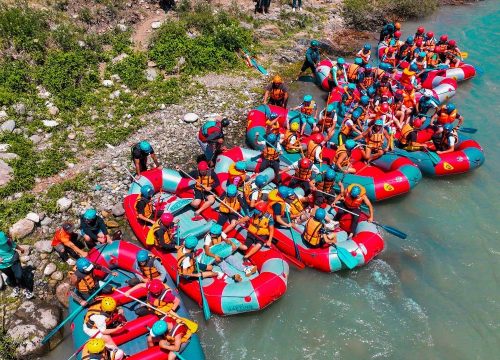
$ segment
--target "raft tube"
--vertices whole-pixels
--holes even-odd
[[[120,333],[112,335],[113,340],[126,354],[131,355],[127,360],[167,360],[170,352],[162,350],[157,346],[148,348],[147,339],[151,327],[159,318],[154,314],[138,317],[133,310],[141,305],[115,291],[111,294],[106,295],[114,298],[123,309],[127,322]],[[130,288],[125,282],[134,276],[134,264],[136,260],[137,253],[141,248],[131,243],[124,241],[114,241],[113,243],[99,246],[91,250],[87,258],[94,263],[101,265],[107,268],[117,269],[118,274],[110,284],[124,292]],[[80,348],[90,339],[83,330],[83,322],[87,311],[81,311],[75,318],[71,324],[73,341],[75,350]],[[181,353],[184,358],[189,359],[203,360],[205,357],[197,334],[193,334],[188,343]],[[176,312],[181,317],[189,318],[189,312],[181,300],[179,308]],[[145,288],[134,291],[131,295],[137,298],[145,298],[147,290]],[[166,283],[178,298],[179,294],[171,278],[167,276]],[[69,313],[73,313],[80,305],[70,297],[69,306]],[[80,351],[76,359],[81,360],[82,356]],[[100,276],[104,277],[105,273],[97,272]]]
[[[246,312],[261,310],[280,298],[286,292],[289,269],[288,265],[279,251],[264,248],[251,258],[253,264],[257,266],[258,272],[248,278],[242,273],[243,281],[237,283],[230,279],[207,278],[202,280],[204,294],[207,300],[211,312],[220,315],[231,315]],[[135,203],[140,193],[140,186],[149,185],[155,189],[155,193],[162,191],[162,198],[168,202],[169,210],[174,212],[174,217],[179,220],[180,238],[184,239],[188,236],[193,235],[200,238],[197,249],[203,249],[203,237],[209,230],[214,221],[201,220],[193,222],[194,211],[186,200],[194,197],[191,187],[195,181],[182,177],[177,171],[170,169],[154,169],[142,173],[139,180],[131,185],[128,195],[124,199],[125,214],[130,225],[137,237],[144,245],[149,228],[138,223]],[[161,258],[164,265],[171,277],[176,278],[177,274],[177,255],[149,246],[150,250],[157,256]],[[202,307],[202,300],[198,281],[181,278],[179,288]],[[202,215],[209,219],[217,219],[218,213],[213,209],[209,208]],[[184,202],[186,206],[174,211],[177,202]],[[245,240],[234,231],[227,236]],[[220,270],[214,265],[215,270]]]
[[[327,246],[319,248],[311,248],[305,245],[299,232],[295,230],[286,229],[276,226],[274,236],[277,248],[289,256],[296,257],[294,241],[299,251],[301,261],[307,266],[326,272],[332,272],[346,269],[345,265],[339,259],[335,246]],[[349,236],[345,230],[350,228],[351,215],[347,214],[341,218],[340,225],[340,229],[337,229],[337,246],[348,250],[357,262],[357,267],[365,265],[384,249],[384,241],[377,227],[372,223],[366,221],[366,216],[363,214],[352,239],[347,237]],[[229,166],[234,162],[239,161],[246,161],[248,169],[258,169],[261,162],[256,160],[257,151],[236,147],[219,155],[216,162],[215,170],[221,182],[223,188],[227,179]],[[329,205],[325,210],[332,216],[336,213]],[[270,191],[275,185],[271,183],[264,188],[264,191]],[[298,193],[303,190],[297,187],[296,192]],[[284,183],[288,180],[283,177]]]
[[[357,170],[357,174],[350,174],[336,173],[336,179],[342,181],[345,186],[355,183],[363,185],[366,189],[368,198],[373,201],[379,201],[404,194],[408,192],[418,184],[422,177],[420,170],[416,167],[414,163],[407,158],[393,154],[385,154],[380,158],[372,162],[372,165],[368,165],[362,161],[362,154],[359,149],[355,149],[352,154],[353,166]],[[247,142],[252,149],[259,149],[260,147],[255,140],[255,133],[265,134],[265,126],[266,112],[274,112],[280,115],[279,120],[281,127],[280,132],[285,133],[284,127],[287,117],[293,117],[298,116],[298,112],[271,105],[261,105],[250,111],[247,118],[247,129],[246,136]],[[324,148],[323,153],[323,157],[326,163],[332,164],[335,154],[335,149]],[[292,154],[286,153],[281,157],[284,162],[289,163],[300,159],[300,154]],[[261,154],[242,148],[242,152],[250,152],[255,158]],[[307,144],[309,140],[309,136],[304,136],[302,139],[303,144]]]

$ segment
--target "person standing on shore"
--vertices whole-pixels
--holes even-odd
[[[310,46],[307,50],[305,56],[305,60],[301,68],[298,78],[309,68],[311,69],[313,75],[316,75],[316,67],[320,60],[319,43],[317,40],[313,40],[310,42]]]
[[[298,7],[298,11],[302,11],[302,0],[293,0],[292,3],[292,11],[295,12]]]
[[[160,163],[151,145],[148,141],[142,141],[135,144],[131,147],[131,155],[137,175],[136,178],[139,179],[142,172],[147,170],[147,165],[148,157],[151,157],[155,165],[155,168],[161,168]]]

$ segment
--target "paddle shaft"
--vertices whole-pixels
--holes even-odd
[[[202,279],[203,273],[201,272],[200,271],[198,263],[196,259],[192,259],[195,264],[197,272],[201,275],[198,279],[198,280],[200,291],[202,302],[202,307],[204,315],[205,320],[207,321],[211,318],[211,314],[208,303],[205,296],[202,283]]]
[[[123,166],[123,167],[128,175],[129,175],[133,182],[139,185],[140,185],[139,183],[133,175],[129,170],[127,167]]]
[[[295,254],[296,258],[300,261],[302,261],[299,249],[297,243],[296,244],[294,233],[292,228],[289,228],[290,230],[291,235],[293,244],[294,246]],[[292,223],[291,221],[289,212],[286,209],[285,212],[287,219],[290,224]]]

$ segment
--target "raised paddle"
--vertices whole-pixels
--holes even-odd
[[[457,128],[458,131],[466,133],[470,133],[473,134],[477,132],[478,130],[474,128],[464,127],[461,127]]]
[[[205,320],[207,321],[211,318],[211,314],[208,303],[205,296],[202,284],[202,274],[199,269],[198,263],[196,259],[192,260],[195,264],[197,272],[201,275],[198,279],[198,280],[200,291],[202,302],[202,307],[204,315]]]
[[[294,232],[292,228],[289,228],[291,234],[292,240],[294,246],[295,254],[296,258],[300,261],[302,261],[298,246],[296,241],[295,240]],[[292,223],[290,217],[288,210],[285,210],[285,212],[287,219],[290,224]]]
[[[80,305],[70,314],[55,328],[41,341],[43,345],[44,344],[57,333],[58,330],[64,326],[67,322],[71,320],[78,315],[78,313],[86,306]],[[95,292],[86,299],[87,304],[88,303],[99,294],[101,290],[108,285],[113,279],[114,275],[111,274],[110,278],[103,283]]]

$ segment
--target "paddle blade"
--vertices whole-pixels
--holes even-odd
[[[434,152],[430,151],[425,148],[424,148],[426,153],[427,153],[430,158],[430,159],[434,166],[435,165],[439,164],[441,161],[441,157],[440,159],[439,155]]]
[[[465,133],[469,133],[473,134],[477,132],[477,129],[473,128],[459,128],[458,130]]]
[[[468,52],[462,52],[460,53],[462,58],[463,59],[467,59],[469,55]]]
[[[187,199],[179,199],[169,204],[166,210],[167,210],[173,214],[177,213],[179,211],[191,203],[193,199],[189,199],[191,198]]]
[[[358,262],[354,256],[347,250],[341,247],[339,247],[335,245],[335,247],[337,251],[338,256],[341,262],[342,262],[351,270],[355,268],[358,264]]]
[[[388,232],[402,239],[406,239],[407,238],[407,234],[393,227],[375,222],[374,220],[373,222],[374,224],[382,228]]]
[[[211,313],[209,308],[208,303],[204,295],[203,294],[202,300],[202,304],[204,317],[207,322],[211,317]]]

